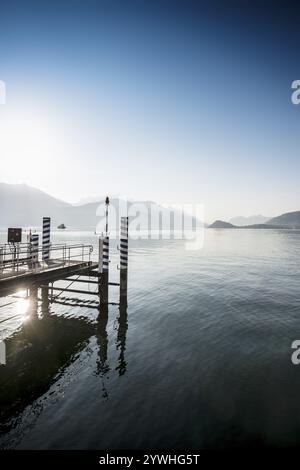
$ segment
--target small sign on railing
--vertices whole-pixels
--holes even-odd
[[[21,243],[22,237],[22,229],[20,228],[8,228],[8,243],[12,243],[13,244],[17,243]]]

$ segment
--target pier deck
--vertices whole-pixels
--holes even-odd
[[[7,243],[0,245],[0,298],[8,296],[19,290],[27,290],[27,295],[31,295],[31,291],[38,294],[41,287],[41,296],[47,299],[50,293],[50,302],[54,301],[53,291],[76,294],[95,295],[101,311],[106,312],[109,304],[109,286],[119,286],[119,302],[112,304],[127,306],[128,252],[128,217],[121,217],[120,244],[120,282],[109,282],[109,241],[107,220],[109,199],[106,198],[106,228],[105,235],[99,236],[97,253],[92,255],[95,245],[77,244],[54,244],[50,242],[50,217],[43,217],[42,245],[39,241],[39,235],[35,230],[34,234],[30,231],[27,236],[27,243],[22,242],[22,228],[8,228]],[[53,285],[56,281],[68,281],[68,286]],[[83,283],[82,289],[70,287],[74,283]],[[89,284],[95,285],[96,289],[91,291]],[[88,284],[85,291],[84,284]],[[82,297],[79,302],[84,303]],[[91,299],[85,301],[91,303]]]
[[[15,274],[11,272],[4,275],[0,276],[0,297],[5,296],[18,289],[25,289],[29,288],[33,285],[36,287],[68,277],[78,274],[82,275],[85,274],[89,275],[90,272],[98,268],[98,263],[90,261],[78,261],[72,260],[61,264],[53,265],[46,267],[37,268],[34,270],[29,270],[24,272],[20,271]]]
[[[75,275],[88,275],[95,276],[99,263],[91,261],[92,245],[55,245],[51,247],[51,253],[56,256],[47,260],[43,260],[43,254],[42,250],[38,248],[33,257],[28,257],[28,245],[19,247],[18,251],[15,255],[5,246],[1,246],[0,281],[0,297],[8,295],[16,290],[25,289],[42,286]]]

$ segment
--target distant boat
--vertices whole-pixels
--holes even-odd
[[[63,223],[61,224],[56,228],[61,229],[66,229],[66,227]]]

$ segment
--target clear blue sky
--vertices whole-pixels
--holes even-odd
[[[11,1],[0,7],[0,79],[7,83],[7,104],[0,107],[1,182],[25,182],[60,198],[73,202],[91,196],[116,193],[130,197],[169,203],[204,203],[207,220],[259,213],[272,216],[287,211],[300,210],[300,189],[299,180],[300,108],[291,104],[291,82],[300,78],[299,47],[300,43],[299,14],[292,2],[176,1],[107,1]]]

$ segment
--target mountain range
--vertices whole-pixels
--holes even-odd
[[[103,225],[100,229],[99,222],[103,220],[104,212],[104,203],[105,197],[97,201],[73,205],[53,197],[37,189],[31,187],[25,184],[14,184],[0,183],[0,228],[15,227],[37,227],[41,226],[43,216],[51,217],[52,227],[56,227],[63,223],[66,227],[72,229],[81,228],[96,230],[103,230]],[[132,215],[137,216],[135,229],[140,230],[151,228],[152,229],[169,229],[170,226],[176,230],[181,228],[182,212],[157,204],[152,201],[124,201],[115,197],[110,200],[109,221],[110,230],[117,229],[116,221],[119,221],[119,216],[127,213],[127,210],[135,209]],[[195,226],[196,222],[195,217],[185,214],[185,226]],[[201,221],[197,220],[197,226],[202,225]],[[124,208],[122,211],[122,204]]]
[[[214,223],[209,226],[209,228],[221,228],[232,229],[236,228],[251,229],[268,229],[279,228],[284,229],[293,228],[300,229],[300,211],[296,211],[294,212],[285,213],[279,216],[272,218],[266,220],[265,223],[257,223],[246,225],[240,224],[242,225],[235,225],[235,224],[220,220],[216,220]],[[243,221],[248,218],[243,218],[242,217]],[[238,220],[242,218],[236,218]]]
[[[104,197],[102,200],[74,205],[53,197],[42,191],[24,184],[14,184],[0,183],[0,228],[15,227],[36,227],[41,226],[42,216],[50,216],[54,227],[62,223],[69,228],[77,228],[96,229],[96,228],[104,213],[98,210],[100,204],[104,204]],[[210,228],[270,228],[274,227],[281,228],[300,228],[300,211],[283,214],[273,218],[268,218],[263,216],[241,217],[234,218],[227,222],[217,220]],[[141,229],[149,227],[149,215],[151,211],[152,229],[159,228],[159,220],[165,220],[161,226],[169,229],[170,209],[150,201],[127,201],[127,208],[134,204],[141,208],[138,217],[138,223]],[[125,202],[113,197],[110,202],[111,207],[110,214],[110,228],[114,230],[114,214],[113,207],[117,213],[121,204]],[[180,224],[180,213],[175,211],[174,219],[171,223],[176,230],[176,223]],[[186,220],[194,227],[197,219],[189,215]]]
[[[255,216],[250,216],[246,217],[242,216],[234,217],[229,220],[229,223],[236,226],[247,226],[255,224],[263,224],[267,222],[267,221],[271,219],[271,217],[268,217],[260,215],[253,215]]]

